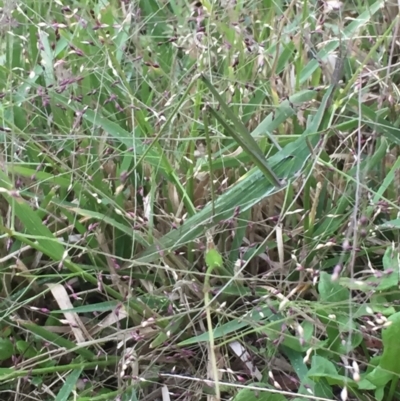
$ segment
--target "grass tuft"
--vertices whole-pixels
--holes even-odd
[[[382,1],[251,1],[117,0],[0,1],[0,391],[2,400],[113,401],[189,400],[200,401],[400,400],[398,340],[400,331],[399,304],[400,157],[398,6]]]

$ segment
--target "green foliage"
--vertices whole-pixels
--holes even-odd
[[[244,389],[239,391],[237,395],[235,396],[234,401],[255,401],[259,400],[264,401],[287,401],[287,398],[279,394],[272,394],[267,391],[261,391],[257,394],[255,391],[251,390]]]
[[[77,0],[62,2],[28,0],[22,3],[0,0],[0,279],[0,391],[42,394],[45,387],[56,401],[132,400],[181,397],[200,401],[206,397],[274,401],[312,397],[335,399],[343,390],[354,400],[398,400],[399,363],[399,206],[400,128],[396,42],[392,38],[397,22],[398,8],[380,0],[366,3],[239,1],[202,2],[143,0],[136,2]]]

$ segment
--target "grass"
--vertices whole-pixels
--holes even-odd
[[[3,400],[107,401],[196,400],[272,401],[299,400],[399,400],[400,355],[399,264],[399,143],[398,7],[381,1],[341,3],[334,1],[273,2],[269,0],[232,1],[140,0],[129,2],[120,0],[0,1],[0,140],[0,228],[0,393]]]

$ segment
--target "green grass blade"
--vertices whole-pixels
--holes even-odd
[[[58,393],[55,399],[55,401],[67,401],[72,393],[76,387],[78,381],[83,370],[83,366],[81,368],[73,370],[67,377],[62,387]]]
[[[206,207],[186,221],[181,227],[168,233],[159,240],[157,245],[151,246],[138,255],[137,261],[143,263],[148,263],[158,259],[160,249],[166,251],[172,251],[203,235],[206,229],[222,220],[232,217],[234,211],[238,206],[242,212],[247,210],[262,200],[278,192],[260,171],[254,169],[244,175],[239,182],[218,198],[215,204],[215,215],[213,215],[211,205],[207,205]],[[270,159],[271,166],[276,169],[278,175],[289,181],[299,175],[307,162],[311,155],[310,150],[304,138],[299,138],[284,148]],[[315,136],[310,138],[310,143],[315,146],[319,139]]]
[[[275,174],[271,168],[267,163],[265,157],[258,151],[254,151],[254,146],[251,150],[245,138],[243,139],[234,131],[214,109],[209,108],[214,117],[219,121],[224,128],[236,141],[247,153],[251,158],[260,170],[271,183],[279,188],[281,185],[278,178]]]

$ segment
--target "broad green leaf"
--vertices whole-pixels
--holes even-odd
[[[393,373],[399,375],[400,373],[400,366],[399,362],[400,358],[400,312],[398,312],[388,318],[391,323],[387,328],[383,329],[382,333],[383,351],[382,357],[380,361],[380,367],[385,370]]]
[[[381,387],[385,387],[392,379],[393,378],[393,374],[385,370],[379,365],[369,373],[365,376],[365,382],[362,383],[362,387],[359,388],[366,388],[376,387],[374,388]]]
[[[338,374],[331,374],[318,372],[308,373],[308,377],[318,382],[322,379],[325,379],[327,383],[330,386],[338,386],[342,387],[347,386],[355,386],[356,384],[354,381],[345,376],[342,376]]]
[[[34,347],[31,343],[29,343],[26,341],[22,340],[18,340],[17,342],[16,340],[16,347],[19,352],[23,357],[27,359],[36,357],[39,353]]]
[[[318,289],[320,296],[320,300],[323,302],[336,303],[340,303],[348,300],[350,295],[349,291],[337,282],[332,280],[332,276],[325,272],[321,272],[319,281],[318,285]]]
[[[385,388],[383,387],[378,387],[375,392],[374,394],[375,398],[376,401],[383,401],[385,392]]]
[[[385,296],[378,294],[374,294],[371,298],[370,302],[370,306],[376,314],[377,313],[381,313],[385,316],[389,316],[394,314],[396,312],[395,307],[391,305]]]
[[[304,362],[304,357],[303,353],[298,352],[286,347],[287,346],[282,346],[281,348],[284,353],[288,358],[290,361],[295,372],[302,383],[306,380],[308,374],[308,370],[307,366]]]
[[[223,264],[223,260],[221,254],[214,248],[212,248],[208,250],[207,249],[205,259],[207,267],[212,268],[217,268],[222,266]]]
[[[299,352],[289,348],[281,344],[280,349],[283,353],[288,359],[292,366],[294,371],[298,378],[301,384],[298,393],[301,394],[309,394],[308,388],[314,388],[315,391],[315,384],[308,376],[308,372],[309,370],[307,366],[304,362],[304,352]],[[317,394],[315,395],[321,396],[321,394]]]
[[[335,366],[332,362],[327,359],[323,357],[318,355],[314,355],[312,358],[311,363],[311,368],[308,373],[309,377],[317,373],[321,374],[334,375],[338,375],[337,370]]]
[[[399,268],[400,258],[399,252],[392,247],[388,247],[385,252],[383,259],[383,266],[386,273],[384,276],[378,279],[380,282],[376,290],[386,290],[390,288],[397,287],[399,283],[399,277],[400,272]]]
[[[8,339],[4,338],[0,338],[0,361],[4,361],[10,358],[14,353],[14,347],[12,342]]]
[[[310,388],[313,388],[313,392],[316,396],[321,397],[325,399],[332,400],[334,399],[334,396],[332,388],[323,377],[322,380],[316,381],[318,382],[313,382],[314,385]]]
[[[376,385],[372,383],[368,380],[366,378],[362,378],[358,383],[358,389],[363,390],[374,390],[378,387]]]
[[[308,377],[317,382],[323,379],[331,386],[338,385],[342,387],[345,385],[355,385],[355,382],[347,377],[339,375],[334,364],[327,359],[318,355],[314,355],[311,364],[311,368],[308,373]]]
[[[339,351],[341,347],[341,343],[340,332],[338,322],[329,315],[334,312],[325,308],[321,307],[321,308],[317,310],[317,314],[320,320],[325,326],[326,334],[328,338],[327,343],[329,345],[328,349],[335,352],[332,358],[337,358],[339,354]]]

